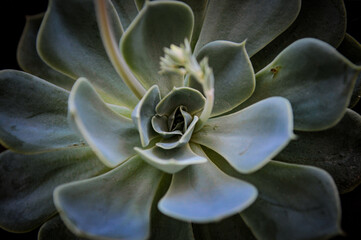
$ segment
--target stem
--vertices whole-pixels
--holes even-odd
[[[204,94],[205,94],[206,100],[203,110],[199,118],[199,120],[194,131],[196,132],[202,128],[209,118],[211,114],[213,108],[214,102],[214,93],[213,82],[214,84],[213,74],[212,74],[209,76],[211,79],[207,81],[211,81],[210,85],[209,83],[207,84],[204,80],[202,86]]]
[[[103,43],[106,50],[107,54],[111,61],[116,71],[120,75],[124,82],[128,87],[135,95],[139,100],[143,97],[146,92],[145,88],[139,82],[132,73],[129,68],[120,52],[117,42],[115,40],[109,21],[106,4],[107,4],[106,0],[95,0],[95,2],[97,17],[99,27]]]

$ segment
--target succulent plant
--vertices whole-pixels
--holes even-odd
[[[272,1],[194,0],[175,1],[109,0],[51,0],[46,14],[29,17],[18,50],[18,62],[25,71],[7,70],[0,71],[0,143],[9,149],[0,154],[0,228],[15,232],[25,232],[41,226],[38,239],[325,239],[341,233],[339,193],[351,191],[361,182],[360,147],[361,116],[350,109],[360,98],[361,45],[345,32],[345,13],[342,1],[276,0]]]

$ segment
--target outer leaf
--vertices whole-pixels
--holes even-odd
[[[239,44],[226,41],[216,41],[208,44],[203,47],[202,48],[197,56],[197,60],[200,61],[206,57],[209,59],[209,66],[213,69],[215,81],[214,84],[215,94],[214,104],[212,112],[212,116],[220,115],[231,110],[251,96],[255,87],[255,79],[253,69],[248,57],[245,47],[246,42]],[[190,86],[193,87],[200,85],[194,80],[190,82]],[[201,90],[201,88],[197,87],[197,88]]]
[[[32,75],[23,72],[12,70],[3,70],[0,74],[0,143],[14,151],[24,153],[49,151],[77,145],[84,144],[82,140],[69,128],[66,117],[67,111],[67,101],[69,93],[65,90]]]
[[[121,42],[121,50],[127,63],[141,82],[147,88],[155,84],[159,86],[162,95],[168,92],[175,85],[182,84],[182,78],[178,77],[172,80],[162,77],[158,74],[160,57],[164,55],[163,48],[168,47],[172,44],[178,45],[183,42],[185,38],[190,39],[193,28],[193,15],[191,9],[186,5],[180,2],[158,1],[160,2],[146,2],[144,7],[123,36]]]
[[[156,114],[155,109],[160,100],[160,94],[158,86],[154,85],[148,91],[139,102],[135,108],[132,113],[132,119],[139,132],[141,142],[143,147],[147,146],[152,139],[158,135],[153,129],[151,121],[152,121],[152,117]]]
[[[194,26],[193,30],[191,43],[192,49],[194,48],[198,40],[199,35],[202,29],[203,24],[209,0],[181,0],[191,7],[192,11],[194,15]]]
[[[330,173],[335,181],[339,191],[343,193],[353,190],[357,185],[361,183],[361,178],[360,174],[361,170],[361,147],[360,149],[361,138],[360,134],[361,130],[361,119],[360,115],[353,111],[348,109],[342,120],[335,126],[325,131],[317,132],[296,132],[297,136],[296,140],[291,142],[276,158],[277,159],[285,162],[316,166],[324,169]]]
[[[250,174],[241,174],[233,169],[223,158],[214,152],[207,151],[207,155],[224,171],[232,176],[251,183],[256,186],[259,192],[258,198],[251,206],[241,213],[242,218],[251,229],[257,239],[283,240],[294,239],[327,239],[341,232],[340,225],[340,204],[337,189],[330,175],[326,172],[318,168],[278,162],[272,161],[257,172]]]
[[[252,233],[239,214],[235,215],[218,222],[206,224],[193,224],[196,239],[209,240],[234,240],[238,239],[253,240],[257,240]]]
[[[38,32],[39,28],[43,18],[43,14],[37,14],[39,15],[30,16],[26,18],[26,22],[24,30],[18,46],[17,53],[17,58],[18,62],[22,69],[29,73],[33,74],[65,89],[70,90],[74,82],[74,80],[58,72],[51,68],[46,64],[43,61],[39,56],[36,49],[36,39]]]
[[[316,168],[308,167],[297,165],[287,165],[279,163],[271,163],[255,174],[259,176],[247,178],[240,178],[249,181],[256,186],[260,193],[257,201],[248,209],[240,214],[258,239],[316,239],[327,238],[341,233],[340,224],[340,204],[336,187],[332,179],[327,173]],[[278,190],[282,188],[281,192]]]
[[[133,147],[140,146],[139,135],[131,119],[121,116],[110,109],[101,99],[89,82],[85,78],[80,78],[75,84],[69,98],[69,114],[74,124],[87,142],[92,148],[95,153],[104,164],[109,167],[114,167],[135,154]]]
[[[231,0],[216,1],[210,0],[201,33],[196,48],[198,50],[207,43],[217,40],[226,40],[236,42],[242,42],[247,39],[247,53],[251,56],[261,49],[286,29],[295,19],[300,9],[300,0],[276,0],[271,3],[267,0],[252,1],[252,0],[245,1]]]
[[[316,38],[326,42],[335,47],[339,45],[344,37],[346,28],[346,14],[344,4],[342,0],[302,0],[301,10],[297,18],[288,29],[270,43],[264,48],[251,58],[253,66],[256,72],[258,71],[267,65],[284,49],[295,41],[304,38]]]
[[[103,46],[97,25],[93,0],[51,0],[42,25],[39,32],[37,45],[39,54],[44,61],[55,69],[75,79],[82,77],[86,77],[90,79],[104,99],[108,102],[114,103],[133,108],[137,104],[137,99],[117,74],[109,60]],[[113,6],[109,4],[109,14],[111,18],[116,37],[120,38],[121,32],[121,26],[115,10]]]
[[[38,240],[50,240],[48,239],[55,240],[81,240],[85,238],[79,238],[69,231],[62,221],[59,216],[56,216],[42,225],[39,231],[38,236]]]
[[[361,65],[361,44],[355,40],[352,36],[346,34],[342,42],[337,50],[342,54],[348,59],[354,63],[358,65]],[[356,82],[351,99],[349,107],[353,107],[357,104],[361,97],[361,74],[359,74],[357,78]]]
[[[138,157],[133,157],[119,167],[106,174],[92,179],[66,184],[57,188],[54,193],[55,204],[63,220],[76,235],[92,239],[145,239],[149,234],[149,230],[150,212],[153,199],[163,173],[145,163]]]
[[[172,183],[168,191],[158,204],[158,207],[161,212],[177,219],[198,223],[202,223],[220,220],[243,210],[252,204],[257,195],[257,190],[252,185],[228,176],[221,171],[212,163],[209,160],[206,164],[192,165],[181,171],[173,175]],[[207,157],[198,146],[192,146],[193,150],[202,157]]]
[[[158,210],[157,205],[162,196],[166,193],[167,189],[168,190],[171,179],[171,175],[165,174],[158,188],[158,190],[153,202],[151,217],[151,233],[150,240],[160,240],[164,239],[179,240],[195,240],[193,234],[192,224],[189,222],[184,222],[167,216],[163,214]]]
[[[319,40],[306,38],[295,42],[278,55],[276,59],[265,68],[258,72],[256,76],[257,87],[253,95],[236,109],[241,109],[270,96],[281,96],[286,98],[291,102],[294,115],[296,130],[313,131],[326,129],[336,124],[342,117],[350,100],[357,73],[361,68],[356,66],[339,54],[336,50],[326,43]]]
[[[122,25],[123,29],[127,29],[138,13],[138,12],[135,1],[133,0],[111,0],[117,12],[119,18]]]
[[[156,146],[146,150],[138,148],[135,148],[135,150],[139,155],[144,160],[155,167],[159,169],[168,173],[175,173],[181,170],[189,165],[205,163],[207,159],[196,154],[192,151],[188,144],[181,147],[169,150],[166,150]]]
[[[200,111],[203,107],[205,103],[205,99],[203,95],[198,91],[194,89],[186,87],[182,87],[180,88],[175,88],[166,96],[160,101],[156,108],[156,112],[161,115],[165,115],[169,116],[176,108],[180,106],[184,106],[187,108],[187,112],[192,115]]]
[[[16,232],[22,232],[31,230],[39,226],[56,213],[52,198],[53,191],[58,185],[76,180],[88,178],[99,174],[107,170],[99,161],[88,147],[70,148],[58,151],[49,152],[40,154],[24,155],[6,151],[0,154],[0,186],[2,190],[0,197],[0,226],[5,229]]]
[[[208,120],[205,126],[198,132],[193,135],[191,141],[205,146],[215,151],[224,157],[234,168],[243,173],[247,173],[256,171],[267,163],[287,145],[293,135],[292,131],[293,127],[292,110],[290,104],[285,98],[275,97],[264,100],[236,113]]]

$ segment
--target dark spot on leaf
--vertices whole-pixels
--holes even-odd
[[[279,71],[281,67],[282,66],[277,66],[273,68],[272,67],[270,71],[272,72],[273,76],[273,78],[275,78]]]
[[[214,125],[216,126],[213,126],[213,130],[217,130],[219,126],[218,125]]]

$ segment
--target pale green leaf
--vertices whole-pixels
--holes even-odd
[[[166,215],[177,219],[199,223],[203,223],[217,221],[241,211],[251,205],[257,197],[257,189],[248,183],[231,177],[220,171],[212,162],[208,161],[204,164],[192,165],[173,175],[172,182],[168,191],[158,204],[159,210]],[[199,146],[194,146],[193,150],[199,155],[206,157]]]
[[[188,144],[181,147],[169,150],[163,149],[159,147],[155,146],[149,149],[145,149],[135,148],[135,150],[142,158],[144,160],[155,167],[159,169],[168,173],[173,173],[177,172],[181,170],[189,165],[205,163],[207,159],[198,155],[193,152]]]
[[[116,10],[122,26],[124,30],[126,30],[134,19],[138,13],[138,11],[134,0],[111,0]]]
[[[0,227],[15,232],[23,232],[31,230],[39,226],[56,213],[52,198],[53,191],[58,185],[76,180],[84,179],[95,176],[108,170],[97,158],[92,152],[89,147],[79,147],[38,154],[24,155],[6,151],[0,154],[0,186],[1,190],[0,201]]]
[[[132,113],[132,119],[139,132],[141,142],[143,147],[147,146],[152,139],[158,135],[153,129],[152,124],[152,117],[156,114],[155,109],[160,100],[160,94],[158,86],[154,85],[147,92],[139,102],[135,108]]]
[[[63,89],[32,75],[23,72],[12,70],[4,70],[0,72],[0,143],[14,151],[24,153],[49,151],[84,144],[83,140],[79,137],[69,128],[67,120],[67,100],[70,93]]]
[[[80,78],[75,84],[69,98],[69,114],[72,125],[76,127],[101,161],[108,167],[114,167],[135,154],[133,147],[140,146],[140,141],[139,134],[132,121],[132,120],[116,113],[105,104],[89,82],[84,78]]]
[[[246,223],[258,239],[282,239],[286,240],[291,239],[325,239],[337,235],[341,233],[340,224],[340,205],[338,193],[335,185],[331,177],[325,172],[317,168],[295,165],[289,165],[273,162],[251,176],[239,177],[255,185],[259,191],[259,197],[255,203],[241,214]]]
[[[57,188],[54,193],[54,200],[61,217],[65,223],[76,235],[92,239],[146,239],[150,232],[150,215],[152,203],[162,176],[162,172],[152,167],[143,161],[138,157],[134,157],[115,169],[105,174],[95,178],[63,185]]]
[[[156,132],[164,138],[169,138],[182,135],[182,131],[178,130],[169,131],[168,124],[168,118],[165,116],[156,115],[152,117],[151,123],[154,130]]]
[[[350,62],[337,52],[333,47],[326,43],[316,39],[306,38],[297,41],[284,50],[265,68],[256,74],[256,88],[252,96],[245,102],[235,109],[236,110],[243,108],[270,96],[281,96],[287,98],[291,103],[294,115],[294,125],[296,130],[313,131],[326,129],[336,124],[342,117],[345,112],[350,100],[357,74],[361,69]]]
[[[46,80],[65,89],[70,90],[74,82],[74,79],[68,77],[56,71],[43,62],[43,61],[39,56],[36,49],[36,41],[39,28],[43,18],[43,14],[37,14],[39,15],[29,16],[26,19],[26,23],[18,46],[17,51],[17,59],[20,66],[23,70]]]
[[[326,172],[318,168],[278,162],[272,161],[257,172],[250,174],[242,174],[237,171],[227,164],[226,160],[214,152],[207,150],[207,156],[229,175],[248,182],[254,185],[258,190],[259,194],[257,200],[248,208],[241,212],[242,217],[257,239],[262,240],[287,240],[292,239],[296,240],[313,239],[327,239],[341,233],[340,225],[341,213],[341,209],[337,189],[330,175]]]
[[[203,95],[198,91],[194,89],[187,87],[182,87],[178,88],[175,88],[164,97],[159,103],[156,108],[156,112],[160,115],[165,115],[169,116],[177,107],[182,106],[186,107],[186,111],[192,115],[200,111],[203,107],[205,103],[205,99]]]
[[[192,134],[194,130],[199,118],[196,116],[194,116],[193,120],[187,129],[182,135],[183,136],[177,136],[172,138],[164,139],[164,140],[157,143],[155,144],[159,147],[165,149],[172,149],[177,148],[183,146],[188,143],[192,136]]]
[[[318,132],[303,132],[299,131],[295,133],[297,135],[297,139],[289,144],[280,154],[275,157],[276,160],[305,165],[311,165],[322,168],[331,174],[340,192],[343,193],[353,190],[357,185],[361,183],[361,160],[361,150],[360,146],[361,140],[361,119],[360,115],[353,111],[348,109],[340,122],[335,126],[327,130]]]
[[[183,2],[190,6],[193,12],[194,16],[194,26],[192,35],[192,39],[190,43],[192,47],[192,49],[194,48],[198,40],[203,24],[209,0],[182,0],[182,2]]]
[[[249,60],[245,47],[246,42],[239,44],[226,41],[216,41],[203,46],[197,56],[197,60],[200,61],[206,57],[209,59],[209,65],[212,69],[214,74],[214,104],[212,112],[212,117],[229,111],[250,97],[255,87],[255,78],[252,66]],[[193,79],[191,77],[190,86],[192,87],[196,87],[201,90],[198,83]]]
[[[81,77],[87,77],[96,86],[97,90],[107,102],[121,105],[132,108],[136,105],[137,99],[117,74],[109,60],[103,45],[98,28],[93,0],[51,0],[38,34],[37,46],[39,54],[45,62],[55,69],[74,79]],[[119,19],[113,6],[109,4],[109,14],[116,38],[120,39],[121,33],[121,28]]]
[[[196,46],[198,52],[202,46],[212,41],[219,40],[226,40],[234,42],[242,42],[247,39],[246,48],[249,55],[252,56],[289,27],[289,26],[296,18],[300,10],[301,0],[276,0],[271,2],[267,0],[252,1],[224,0],[220,1],[210,0],[208,6],[201,33],[200,34],[199,41]]]
[[[180,2],[159,1],[155,2],[147,2],[136,18],[127,30],[122,38],[120,46],[125,59],[131,69],[146,88],[150,88],[153,85],[158,85],[163,96],[174,87],[182,83],[182,76],[162,76],[158,73],[160,70],[160,59],[164,54],[164,48],[168,47],[172,44],[178,45],[182,43],[185,38],[190,39],[193,28],[193,15],[191,9],[186,5]]]
[[[168,189],[171,181],[171,174],[165,174],[162,179],[160,185],[159,183],[158,189],[153,201],[151,215],[151,235],[149,240],[164,240],[168,239],[175,240],[195,240],[193,235],[193,231],[191,222],[186,222],[175,219],[167,216],[163,214],[158,210],[157,206],[160,199],[161,199]]]
[[[211,119],[206,124],[202,129],[193,135],[191,141],[205,146],[215,151],[224,157],[234,168],[243,173],[247,173],[256,171],[267,163],[286,146],[293,136],[292,130],[293,126],[292,110],[290,104],[286,99],[279,97],[275,97],[266,99],[238,112],[228,115]]]
[[[285,48],[297,40],[304,38],[316,38],[326,42],[335,47],[339,45],[344,37],[346,28],[346,14],[343,1],[341,0],[302,0],[301,9],[296,19],[288,29],[271,42],[255,55],[251,59],[255,72],[257,72],[268,64]]]

